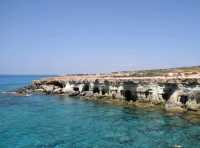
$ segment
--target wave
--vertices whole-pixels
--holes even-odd
[[[24,96],[32,96],[32,94],[27,94]]]
[[[0,91],[0,94],[5,94],[17,96],[31,96],[33,94],[27,94],[23,95],[16,93],[18,92],[12,91]]]
[[[15,92],[4,91],[0,91],[1,94],[13,93]]]
[[[13,94],[17,92],[9,91],[0,91],[1,94]]]

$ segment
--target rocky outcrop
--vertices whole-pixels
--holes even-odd
[[[184,92],[184,90],[175,90],[175,92],[170,96],[169,101],[168,99],[165,105],[165,109],[168,111],[181,112],[185,111],[186,107],[185,109],[185,104],[186,104],[188,97],[187,99],[187,94],[188,93]]]
[[[97,77],[96,79],[88,77],[81,77],[76,76],[75,78],[64,77],[58,78],[52,78],[44,80],[38,80],[34,81],[31,85],[18,90],[17,92],[21,94],[37,93],[41,93],[50,95],[54,95],[56,94],[61,95],[78,96],[82,96],[90,98],[100,98],[104,97],[110,98],[114,100],[118,99],[129,104],[140,104],[143,102],[151,104],[151,106],[157,104],[164,104],[166,110],[175,112],[194,111],[200,111],[200,79],[162,79],[158,78],[152,79],[124,79],[120,78],[116,79],[110,79],[102,77],[100,78]]]

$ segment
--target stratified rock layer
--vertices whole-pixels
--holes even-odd
[[[141,104],[137,102],[145,102],[151,104],[164,104],[166,110],[169,111],[181,112],[190,110],[191,111],[200,111],[200,78],[184,78],[162,77],[146,77],[142,78],[124,77],[114,77],[103,75],[80,75],[82,76],[74,75],[70,76],[56,77],[50,78],[43,80],[37,80],[33,81],[32,85],[23,88],[16,91],[21,94],[34,93],[54,94],[74,96],[82,96],[90,98],[108,98],[117,99],[127,103]]]

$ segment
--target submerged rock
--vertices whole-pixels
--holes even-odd
[[[74,91],[67,94],[69,96],[77,96],[81,93],[78,91]]]

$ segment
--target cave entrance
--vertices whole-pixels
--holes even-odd
[[[164,94],[162,95],[163,99],[167,101],[170,97],[175,91],[177,88],[177,84],[167,84],[164,89]]]
[[[79,91],[79,88],[78,87],[74,87],[73,90],[75,91]]]
[[[106,88],[102,88],[102,95],[104,95],[109,92],[108,91]]]
[[[93,92],[94,93],[98,93],[99,95],[100,91],[98,87],[94,87]]]
[[[82,91],[89,91],[89,84],[85,84],[83,87]]]
[[[150,90],[146,90],[148,91],[145,91],[145,97],[148,98],[148,97],[151,93],[150,94]]]
[[[133,100],[131,91],[129,90],[125,90],[124,95],[126,100],[128,101]]]
[[[186,104],[186,103],[188,100],[188,96],[184,95],[183,95],[181,96],[180,97],[180,101],[182,104]]]

